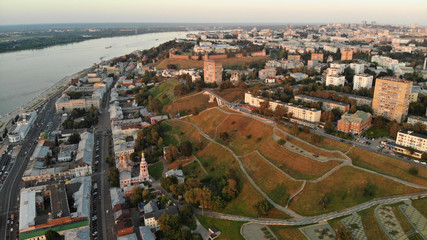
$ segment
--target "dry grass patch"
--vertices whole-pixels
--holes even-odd
[[[294,198],[290,207],[297,212],[303,215],[316,215],[344,209],[376,198],[423,192],[422,189],[413,188],[378,175],[367,172],[347,166],[344,166],[320,182],[314,183],[307,183],[303,191]],[[365,189],[368,183],[375,185],[374,196],[369,196],[365,195]],[[328,202],[326,209],[321,206],[318,201],[327,196]]]
[[[340,151],[344,153],[348,151],[351,147],[351,145],[325,137],[324,137],[322,141],[318,143],[314,142],[310,139],[312,134],[308,133],[300,132],[297,137],[314,145],[318,147],[323,148],[329,150],[336,150]],[[277,124],[279,125],[276,126],[287,132],[291,134],[291,130],[289,127],[282,125]]]
[[[197,116],[193,116],[185,119],[197,125],[204,133],[208,134],[211,138],[215,137],[216,126],[218,126],[224,119],[228,117],[228,114],[227,114],[216,108],[212,108],[198,114]]]
[[[376,218],[374,211],[374,210],[376,206],[375,206],[368,209],[358,212],[358,213],[361,217],[363,226],[368,239],[385,240],[389,240],[388,236],[386,234],[382,229]]]
[[[274,201],[282,206],[286,206],[289,196],[295,193],[301,188],[302,182],[298,182],[291,179],[281,172],[272,166],[263,159],[256,153],[253,153],[245,157],[244,157],[242,161],[244,165],[246,170],[251,177],[262,190]]]
[[[277,237],[281,240],[307,240],[307,239],[298,228],[300,227],[296,227],[276,226],[269,226],[269,227]]]
[[[278,136],[289,142],[294,145],[307,151],[317,155],[322,156],[329,158],[337,158],[345,160],[345,158],[342,154],[335,152],[328,152],[314,147],[310,145],[300,141],[292,136],[288,134],[283,133],[279,131],[275,131],[277,136]]]
[[[169,134],[169,135],[173,135],[178,137],[179,138],[181,143],[187,140],[193,143],[193,149],[197,150],[198,149],[202,148],[208,144],[210,140],[208,140],[199,133],[196,128],[189,124],[184,122],[174,121],[172,120],[167,122],[168,124],[172,126],[172,130]]]
[[[276,143],[272,142],[270,143],[264,143],[259,147],[259,151],[261,154],[290,175],[295,178],[300,179],[314,180],[322,176],[332,169],[342,163],[340,161],[334,160],[326,162],[320,162],[309,158],[294,152],[287,150]]]
[[[216,102],[209,103],[209,96],[205,95],[204,96],[201,92],[192,95],[182,97],[175,100],[171,103],[163,108],[163,112],[164,111],[168,113],[174,113],[183,112],[190,113],[194,114],[194,110],[197,109],[199,112],[204,110],[208,108],[217,106]]]
[[[180,165],[183,166],[187,165],[189,163],[194,160],[194,157],[192,156],[188,158],[186,157],[182,157],[176,160],[168,165],[168,169],[177,169]]]
[[[418,175],[414,176],[409,173],[409,169],[416,165],[403,161],[399,160],[370,151],[356,147],[353,147],[347,155],[353,160],[353,164],[357,166],[365,168],[388,175],[392,176],[423,186],[427,186],[427,168],[422,167],[418,167]]]
[[[298,179],[315,179],[323,175],[341,162],[337,161],[320,162],[294,152],[287,150],[275,142],[272,135],[273,131],[272,127],[249,117],[238,115],[231,115],[218,127],[217,140],[221,142],[225,142],[219,138],[220,133],[227,132],[231,138],[224,143],[227,145],[237,154],[242,156],[251,153],[255,150],[257,150],[265,157],[291,176]]]
[[[427,217],[427,197],[424,198],[413,200],[412,201],[413,206],[422,214],[426,217]]]
[[[239,195],[235,199],[228,203],[226,207],[219,212],[237,215],[241,215],[255,217],[259,216],[254,206],[257,202],[264,199],[260,193],[253,187],[241,170],[238,164],[229,151],[217,144],[212,142],[206,147],[196,154],[203,166],[211,176],[220,176],[226,173],[230,168],[234,169],[239,179],[239,185],[242,187]],[[282,214],[282,217],[290,218],[289,216]]]

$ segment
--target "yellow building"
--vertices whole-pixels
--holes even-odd
[[[411,93],[412,89],[412,82],[400,79],[388,77],[389,78],[380,78],[376,80],[376,82],[374,94],[372,107],[374,111],[374,116],[382,116],[390,120],[395,120],[400,123],[404,118],[407,115],[409,106]]]

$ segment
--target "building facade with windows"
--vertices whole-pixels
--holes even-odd
[[[374,112],[374,116],[381,116],[392,121],[395,120],[399,123],[403,121],[408,112],[412,87],[412,82],[396,78],[392,78],[378,78],[376,81],[372,107]]]

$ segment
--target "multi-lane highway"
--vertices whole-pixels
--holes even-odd
[[[55,129],[60,120],[55,115],[55,101],[60,96],[61,92],[56,93],[48,101],[38,107],[38,116],[34,125],[28,134],[25,140],[19,144],[23,147],[17,156],[13,166],[9,164],[10,170],[7,177],[4,181],[0,191],[0,239],[16,239],[18,235],[19,209],[18,211],[19,202],[20,186],[23,174],[28,164],[31,155],[37,143],[37,140],[41,132],[45,130],[49,127]],[[10,223],[12,214],[14,218],[13,224],[8,224],[8,219]],[[51,123],[47,126],[50,121]]]

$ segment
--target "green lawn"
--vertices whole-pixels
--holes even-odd
[[[153,98],[157,98],[162,104],[163,106],[167,105],[171,102],[174,97],[174,89],[176,85],[180,82],[176,79],[171,79],[162,83],[158,86],[151,89],[150,90],[150,94]]]
[[[389,131],[387,129],[372,127],[366,131],[365,134],[367,138],[385,137],[389,136]]]
[[[149,175],[153,177],[156,180],[160,179],[162,177],[163,171],[163,164],[162,162],[158,162],[148,167]]]
[[[209,217],[200,215],[196,215],[201,224],[207,229],[212,225],[215,225],[221,232],[220,236],[216,239],[221,240],[233,240],[244,239],[240,234],[240,229],[241,227],[245,222],[232,221],[214,218]]]
[[[32,232],[20,234],[19,237],[20,240],[23,239],[33,238],[35,237],[44,235],[46,231],[50,229],[51,230],[59,232],[59,231],[63,231],[81,227],[88,226],[89,225],[89,221],[87,220],[74,223],[73,223],[62,226],[55,227]]]

